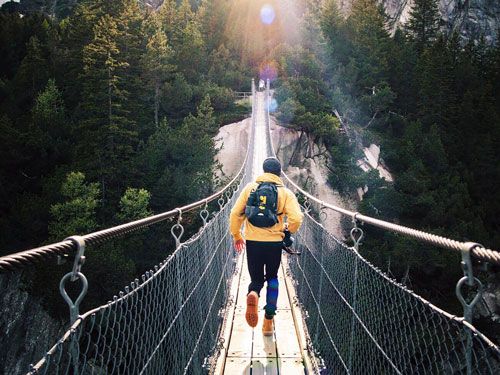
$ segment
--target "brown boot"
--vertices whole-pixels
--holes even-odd
[[[266,317],[265,316],[262,328],[263,335],[266,336],[272,336],[273,334],[273,318],[269,319]]]
[[[250,327],[256,327],[258,323],[258,299],[259,299],[258,295],[254,290],[247,295],[247,302],[246,315],[245,313],[246,320]]]

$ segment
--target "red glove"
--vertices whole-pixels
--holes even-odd
[[[234,247],[237,253],[239,254],[244,250],[246,246],[245,241],[244,239],[239,239],[234,241]]]

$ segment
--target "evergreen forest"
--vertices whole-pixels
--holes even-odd
[[[336,0],[302,0],[287,8],[280,1],[220,0],[165,0],[157,10],[138,0],[84,0],[75,2],[61,2],[54,12],[38,8],[23,12],[11,3],[3,5],[0,15],[0,256],[56,241],[76,233],[85,233],[168,210],[207,195],[223,182],[215,173],[219,166],[213,161],[217,151],[214,140],[220,126],[249,117],[249,106],[236,100],[235,91],[249,91],[251,77],[270,78],[276,101],[274,116],[281,125],[300,131],[327,148],[330,154],[329,181],[345,197],[355,197],[357,187],[369,187],[358,209],[364,214],[463,241],[474,241],[494,249],[500,248],[500,200],[496,197],[500,173],[500,43],[490,44],[480,37],[468,40],[443,30],[436,0],[415,0],[408,23],[391,33],[383,8],[374,0],[353,0],[350,14],[342,14]],[[460,314],[460,307],[454,297],[454,285],[461,274],[458,255],[368,227],[361,252],[366,258],[442,308]],[[123,286],[161,260],[173,246],[168,230],[157,228],[96,248],[87,256],[89,277],[96,286],[84,301],[86,309],[106,301]],[[36,294],[39,283],[50,283],[54,295],[43,295],[43,302],[55,317],[67,312],[58,302],[57,284],[63,272],[50,265],[26,276],[26,287]],[[374,143],[381,146],[381,157],[394,177],[394,183],[383,180],[376,171],[365,173],[356,164],[362,148]],[[270,26],[253,20],[264,3],[274,4],[277,20]],[[494,267],[482,276],[486,282],[496,275]],[[198,219],[188,218],[195,231]]]

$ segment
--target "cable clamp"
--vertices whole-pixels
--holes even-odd
[[[320,213],[319,215],[322,222],[326,222],[328,218],[328,215],[326,211],[327,208],[323,200],[322,202],[321,200],[320,205]]]

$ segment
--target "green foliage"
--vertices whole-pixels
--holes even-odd
[[[394,37],[388,34],[383,10],[375,0],[355,0],[349,15],[340,14],[336,0],[327,0],[321,8],[309,5],[306,30],[315,30],[319,24],[328,51],[325,57],[313,42],[305,52],[298,48],[292,53],[282,46],[275,55],[280,67],[275,97],[278,102],[277,118],[285,124],[325,140],[331,155],[329,182],[337,190],[354,198],[359,187],[368,188],[359,207],[360,211],[376,217],[459,239],[483,242],[495,248],[500,246],[498,213],[500,209],[493,181],[498,181],[500,160],[494,144],[500,142],[499,110],[499,46],[486,46],[482,40],[466,43],[455,34],[446,35],[440,32],[440,21],[436,0],[416,0],[404,30],[396,30]],[[389,269],[394,276],[411,280],[413,288],[431,300],[454,309],[453,285],[460,273],[459,263],[454,254],[429,247],[380,230],[365,228],[368,232],[363,250],[369,259],[384,270]],[[355,163],[362,157],[357,150],[373,139],[381,146],[383,160],[395,178],[395,183],[386,183],[375,170],[364,173]],[[332,107],[339,112],[346,129],[329,135],[330,126],[321,126],[325,114],[331,115]],[[315,65],[305,63],[313,50]]]
[[[65,114],[64,105],[61,93],[56,86],[54,79],[49,79],[45,90],[37,96],[33,110],[34,122],[37,124],[44,124],[41,126],[47,127],[51,124],[60,124],[63,122]]]
[[[147,190],[143,189],[127,188],[124,194],[120,200],[120,211],[117,215],[118,219],[123,222],[136,220],[147,217],[152,215],[152,211],[148,208],[151,195]]]
[[[96,210],[98,203],[99,188],[97,183],[86,183],[84,174],[80,172],[73,172],[68,174],[65,181],[61,187],[61,195],[65,201],[61,203],[53,204],[50,210],[53,219],[49,224],[49,233],[53,241],[63,238],[73,234],[82,234],[90,232],[97,228],[96,214]]]
[[[431,42],[435,40],[438,35],[440,18],[437,0],[415,0],[409,15],[410,17],[408,22],[405,28],[412,42],[415,43],[416,50],[421,51],[425,48],[430,46]]]
[[[13,8],[0,11],[0,182],[0,244],[2,255],[27,248],[142,217],[186,203],[212,191],[215,147],[213,139],[221,123],[248,116],[248,107],[234,104],[234,91],[248,90],[251,68],[240,63],[241,48],[229,41],[220,20],[225,20],[229,1],[206,2],[196,10],[189,2],[165,1],[158,12],[153,13],[133,0],[87,0],[78,2],[59,1],[54,9],[55,15],[38,14],[33,7],[20,18]],[[88,307],[103,303],[138,274],[165,258],[172,244],[167,228],[160,226],[88,250],[86,274],[94,288],[85,299]],[[61,305],[57,293],[57,283],[64,270],[38,270],[34,283],[51,283],[54,294],[45,298],[47,306]]]

